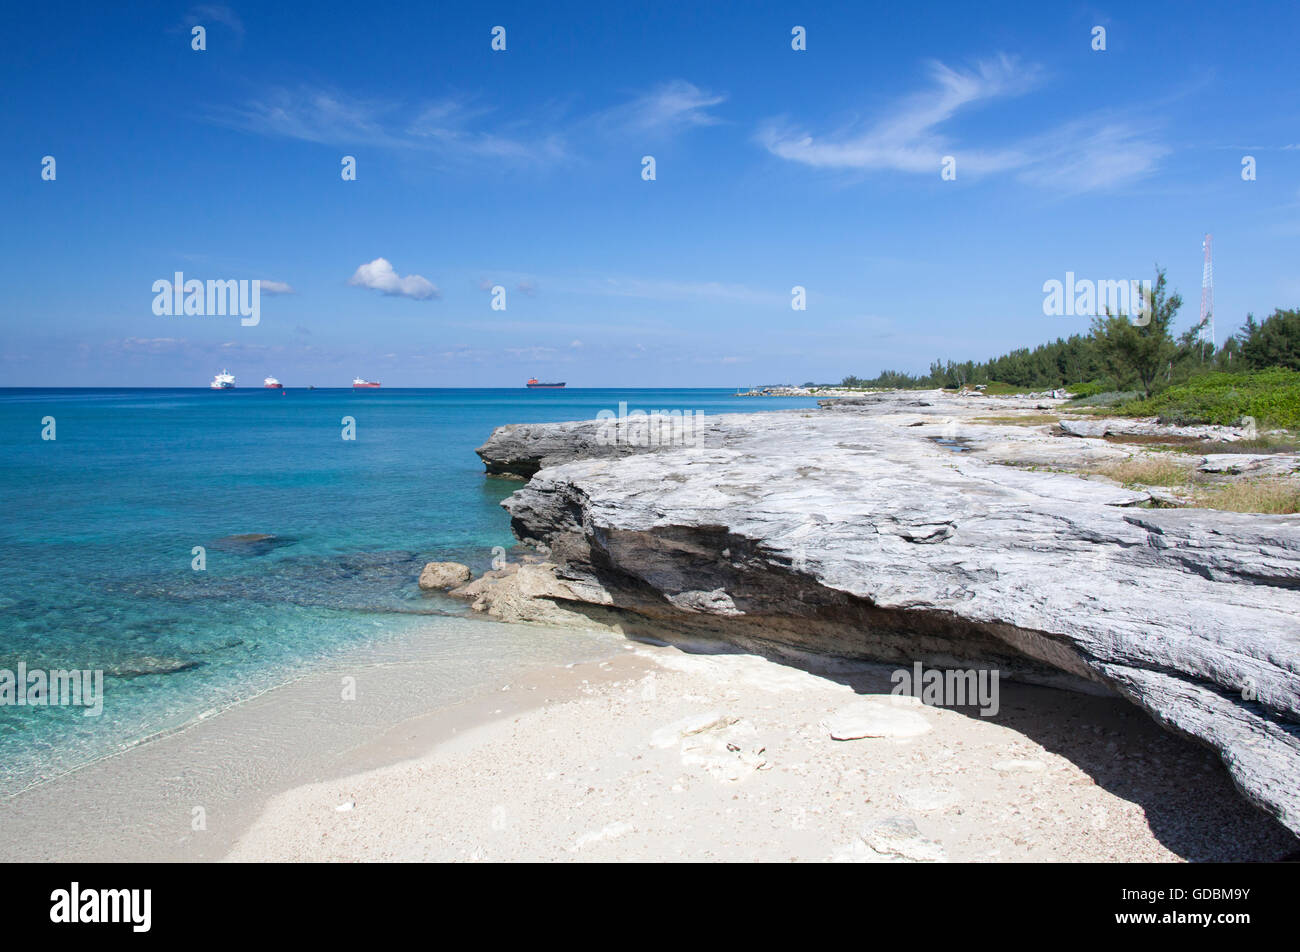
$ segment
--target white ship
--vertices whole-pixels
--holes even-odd
[[[275,389],[282,389],[282,383],[273,377],[269,376],[264,379],[264,388]]]
[[[210,388],[216,390],[233,389],[235,386],[235,377],[226,370],[223,371],[215,376],[210,384]]]

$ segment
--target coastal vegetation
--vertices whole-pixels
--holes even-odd
[[[1082,470],[1109,478],[1126,487],[1136,489],[1161,488],[1174,491],[1178,505],[1243,513],[1291,514],[1300,512],[1300,486],[1292,479],[1268,476],[1228,480],[1217,480],[1198,471],[1194,460],[1175,454],[1140,454],[1123,461],[1108,463]]]
[[[1218,346],[1202,339],[1203,323],[1197,323],[1176,337],[1172,327],[1183,302],[1181,296],[1168,288],[1164,270],[1158,270],[1139,317],[1107,313],[1094,319],[1089,334],[1076,334],[1034,347],[1018,349],[985,361],[933,361],[926,375],[886,370],[873,378],[845,377],[839,386],[849,389],[956,389],[976,387],[991,395],[1064,389],[1072,395],[1072,408],[1103,408],[1125,415],[1152,416],[1180,425],[1241,423],[1248,416],[1261,426],[1300,428],[1300,309],[1278,310],[1260,322],[1250,313],[1238,332]]]
[[[1178,425],[1210,424],[1234,425],[1249,417],[1260,423],[1289,428],[1300,428],[1300,370],[1274,369],[1241,373],[1211,372],[1191,378],[1185,383],[1169,387],[1151,397],[1127,401],[1119,406],[1121,414],[1156,417],[1163,423]]]

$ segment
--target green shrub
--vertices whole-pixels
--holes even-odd
[[[989,381],[986,385],[984,392],[988,395],[996,395],[1000,396],[1013,395],[1030,392],[1035,392],[1044,388],[1034,388],[1026,386],[1021,386],[999,381]]]
[[[1070,401],[1069,407],[1114,407],[1135,400],[1141,396],[1139,391],[1103,391],[1087,397],[1078,397]]]
[[[1074,399],[1086,399],[1113,390],[1112,382],[1102,379],[1068,385],[1064,388]]]
[[[1215,424],[1220,425],[1236,425],[1246,416],[1253,417],[1258,424],[1291,428],[1300,427],[1300,372],[1279,369],[1248,373],[1208,373],[1191,379],[1185,384],[1172,387],[1145,400],[1134,400],[1122,405],[1121,412],[1129,415],[1158,417],[1162,423],[1181,425]]]

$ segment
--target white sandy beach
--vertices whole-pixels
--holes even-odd
[[[1004,683],[999,716],[990,718],[889,697],[888,668],[864,665],[827,678],[744,654],[688,654],[675,648],[628,643],[614,659],[540,672],[497,691],[510,705],[475,702],[485,720],[391,765],[293,789],[274,797],[225,857],[233,861],[613,861],[765,860],[770,861],[1162,861],[1279,857],[1295,847],[1289,834],[1239,799],[1213,754],[1164,732],[1125,701]],[[825,723],[865,698],[879,709],[900,711],[904,736],[833,740]],[[385,742],[392,753],[428,738],[416,724],[402,737],[390,732]]]
[[[1164,731],[1124,700],[1003,682],[997,716],[930,707],[890,696],[890,667],[858,664],[816,674],[712,644],[680,648],[633,642],[617,636],[529,625],[528,636],[549,640],[578,663],[533,665],[454,704],[434,703],[429,687],[443,668],[435,635],[338,670],[313,674],[0,802],[0,825],[28,860],[99,861],[645,860],[956,861],[1072,860],[1157,861],[1278,858],[1294,850],[1294,837],[1239,797],[1214,754]],[[827,724],[863,703],[888,736],[834,741]],[[339,703],[339,675],[355,675],[362,687],[358,702]],[[194,808],[205,811],[202,829],[194,826]]]

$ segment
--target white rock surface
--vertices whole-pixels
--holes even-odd
[[[1197,467],[1201,472],[1219,474],[1284,475],[1300,471],[1300,454],[1243,454],[1221,453],[1205,455]]]
[[[582,612],[593,606],[618,609],[630,631],[639,619],[689,635],[720,637],[766,652],[808,652],[941,667],[990,667],[1009,677],[1121,694],[1166,727],[1215,748],[1246,797],[1300,834],[1300,517],[1253,515],[1204,510],[1139,508],[1147,496],[1098,481],[1001,464],[1117,449],[1091,440],[1063,440],[1040,428],[985,425],[973,420],[1003,407],[1033,409],[1032,403],[926,394],[876,394],[856,407],[709,417],[702,447],[627,448],[588,459],[596,422],[500,428],[478,453],[533,478],[504,503],[520,540],[548,545],[563,594],[547,603]],[[937,444],[938,439],[961,440],[962,453]],[[549,464],[535,473],[521,459]]]
[[[1099,438],[1107,435],[1174,436],[1226,442],[1234,442],[1249,437],[1248,427],[1233,427],[1209,425],[1185,426],[1161,425],[1156,418],[1129,418],[1073,419],[1061,419],[1060,426],[1063,431],[1073,436]]]
[[[915,862],[946,862],[946,854],[941,845],[923,836],[912,819],[904,816],[891,816],[875,822],[866,827],[861,834],[863,841],[871,850],[890,861]]]
[[[839,710],[826,720],[824,725],[832,739],[844,741],[866,738],[912,738],[928,732],[931,728],[929,721],[920,714],[903,708],[863,699]]]

